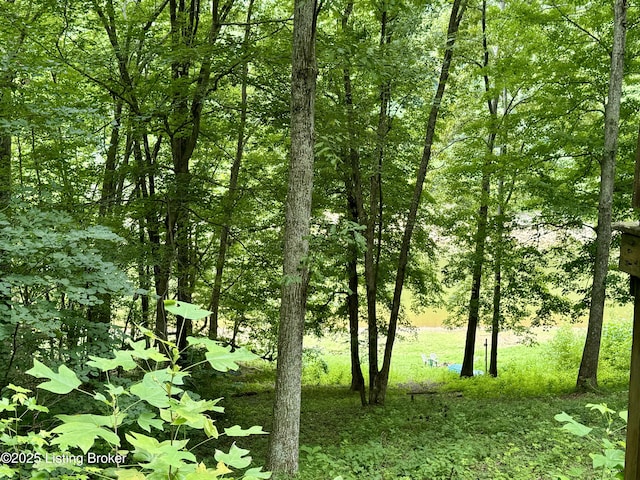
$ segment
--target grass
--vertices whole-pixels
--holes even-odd
[[[605,403],[618,411],[626,408],[628,371],[604,367],[600,376],[601,392],[584,395],[573,394],[577,364],[574,355],[558,361],[560,351],[580,342],[581,330],[569,330],[564,337],[556,331],[539,332],[540,343],[522,345],[513,335],[504,335],[499,355],[499,378],[479,377],[463,380],[445,368],[430,368],[423,364],[420,354],[435,352],[442,362],[461,362],[464,329],[423,328],[402,331],[395,345],[390,386],[385,407],[360,407],[358,396],[348,390],[350,369],[346,336],[332,336],[319,339],[307,338],[301,420],[300,480],[331,480],[339,476],[345,480],[366,478],[375,480],[470,479],[585,479],[606,478],[593,471],[589,454],[600,451],[594,440],[575,438],[562,429],[553,416],[563,411],[590,425],[602,424],[602,419],[585,408],[586,403]],[[251,366],[240,376],[209,381],[203,395],[225,398],[226,412],[223,425],[262,425],[269,431],[273,398],[274,367],[271,363]],[[256,465],[266,465],[268,438],[255,436],[242,439],[241,447],[250,449]],[[418,396],[412,402],[406,384],[435,384],[439,385],[436,393]],[[479,331],[476,368],[484,370],[484,333]]]

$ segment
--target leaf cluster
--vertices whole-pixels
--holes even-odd
[[[220,400],[199,400],[183,388],[191,367],[183,368],[177,364],[181,353],[173,343],[157,339],[151,332],[146,331],[151,340],[158,342],[159,348],[147,347],[145,341],[129,342],[129,349],[114,350],[112,358],[92,356],[90,365],[106,375],[107,380],[97,391],[86,391],[74,371],[62,364],[55,372],[37,359],[27,374],[48,380],[37,387],[61,396],[76,391],[89,397],[105,414],[85,413],[73,415],[56,415],[61,423],[50,431],[41,430],[22,435],[21,419],[25,411],[46,412],[47,408],[37,404],[36,399],[27,395],[30,391],[21,387],[9,386],[15,393],[9,398],[4,397],[0,403],[0,411],[14,413],[13,417],[1,420],[2,433],[0,439],[6,450],[27,450],[37,461],[31,465],[4,465],[0,474],[11,477],[16,473],[31,473],[34,478],[44,471],[52,473],[62,468],[70,473],[66,478],[86,478],[87,473],[100,473],[122,479],[181,479],[222,478],[236,470],[245,470],[242,479],[253,480],[270,478],[270,474],[258,468],[246,469],[252,463],[247,451],[234,444],[228,452],[216,450],[215,457],[217,464],[213,469],[198,461],[189,444],[189,432],[200,429],[207,436],[201,445],[216,440],[222,435],[237,437],[266,433],[257,425],[246,430],[236,425],[220,432],[209,412],[223,412],[223,408],[217,405]],[[206,363],[216,371],[238,370],[239,362],[255,359],[255,355],[244,349],[231,351],[208,339],[189,337],[189,348],[205,348]],[[97,448],[118,456],[118,465],[83,465],[82,461],[61,466],[47,461],[49,457],[84,458]],[[109,380],[109,373],[119,369],[126,371],[143,370],[143,378],[127,387],[117,386]],[[208,312],[188,303],[168,304],[167,309],[186,318],[196,319]],[[134,413],[135,425],[143,431],[135,431],[127,420]],[[158,435],[167,439],[158,440]]]

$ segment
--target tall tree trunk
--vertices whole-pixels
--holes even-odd
[[[492,377],[497,377],[498,373],[498,343],[499,333],[502,321],[501,309],[502,291],[502,270],[503,252],[504,230],[504,183],[502,177],[498,184],[498,209],[496,219],[496,241],[494,261],[494,277],[493,304],[491,331],[491,339],[489,373]],[[502,154],[504,154],[504,149],[502,149]]]
[[[144,228],[149,239],[150,250],[153,261],[153,272],[155,293],[157,298],[155,320],[153,330],[156,337],[162,340],[167,340],[167,323],[163,300],[167,298],[170,272],[171,268],[171,255],[161,240],[161,232],[164,226],[160,220],[161,215],[157,210],[157,201],[155,189],[155,181],[154,166],[163,137],[159,137],[152,150],[147,137],[144,133],[141,139],[135,139],[133,143],[134,158],[139,169],[138,182],[143,201],[143,216]],[[156,344],[162,345],[160,341]]]
[[[314,149],[314,120],[316,77],[315,42],[317,6],[315,0],[294,0],[294,21],[291,86],[291,156],[285,214],[283,281],[278,340],[277,372],[273,414],[273,424],[269,449],[269,466],[276,476],[297,474],[298,466],[302,363],[302,347],[308,282],[309,278],[306,262],[308,257],[313,179]]]
[[[627,4],[626,0],[616,0],[614,7],[614,29],[609,82],[608,100],[605,110],[604,148],[601,164],[601,173],[596,244],[596,251],[587,334],[576,385],[581,390],[597,388],[597,375],[602,329],[610,246],[612,230],[611,226],[612,220],[613,194],[615,178],[615,160],[617,149],[624,63],[624,57],[626,37],[626,18]]]
[[[193,81],[195,86],[192,92],[181,88],[176,89],[172,100],[171,111],[167,121],[172,150],[172,157],[175,175],[175,190],[169,201],[167,229],[167,240],[174,249],[176,257],[177,301],[191,302],[192,279],[191,250],[189,214],[191,179],[189,164],[195,150],[199,136],[203,107],[210,88],[212,68],[212,54],[208,54],[203,60]],[[187,4],[183,1],[169,0],[172,46],[178,52],[194,48],[200,21],[200,1]],[[234,0],[213,0],[211,7],[212,18],[207,41],[210,47],[216,43],[224,21],[233,5]],[[190,79],[192,64],[192,58],[181,53],[171,65],[172,77],[179,85]],[[186,337],[192,329],[191,320],[178,316],[176,343],[182,351],[186,346]]]
[[[423,152],[419,168],[416,177],[416,182],[406,222],[399,254],[394,294],[391,310],[387,340],[385,347],[383,366],[374,384],[374,391],[370,396],[374,403],[384,403],[390,370],[392,353],[397,327],[402,292],[404,284],[412,235],[414,230],[425,178],[429,166],[434,138],[435,130],[441,104],[449,74],[457,32],[467,4],[467,0],[454,0],[447,31],[447,38],[443,61],[437,86],[431,106],[431,110],[427,124]]]
[[[248,72],[248,48],[251,30],[251,19],[254,0],[250,0],[247,11],[246,23],[243,42],[245,58],[242,69],[242,76],[240,114],[240,119],[238,127],[238,135],[235,155],[231,170],[228,190],[223,200],[223,219],[220,234],[218,255],[216,261],[216,269],[209,308],[212,313],[209,319],[209,339],[216,339],[218,335],[218,319],[223,275],[227,252],[228,240],[236,197],[239,173],[244,151],[247,116],[247,94]]]
[[[116,200],[116,190],[117,184],[116,179],[117,157],[120,141],[120,132],[122,119],[123,101],[119,98],[114,98],[114,116],[108,149],[105,161],[104,173],[98,212],[100,218],[103,222],[106,217],[111,216]],[[111,296],[107,294],[96,294],[102,303],[95,305],[89,306],[87,310],[87,320],[91,323],[100,323],[106,325],[111,322],[112,309],[111,304]],[[87,338],[88,343],[100,342],[101,339],[93,338],[90,334]]]
[[[145,291],[140,295],[141,301],[141,312],[140,325],[144,328],[149,328],[149,324],[150,302],[149,303],[151,285],[150,280],[150,274],[146,256],[144,253],[144,244],[146,243],[145,234],[142,221],[138,226],[139,243],[142,248],[137,261],[138,279],[140,288]],[[150,345],[148,336],[144,336],[148,349]],[[135,337],[134,331],[135,329],[132,325],[132,337]]]
[[[163,300],[167,298],[172,257],[161,241],[161,232],[165,228],[160,218],[163,214],[159,212],[156,205],[155,182],[155,162],[163,139],[160,135],[152,150],[144,125],[137,125],[133,128],[143,130],[137,137],[132,137],[127,148],[132,148],[134,157],[139,170],[138,181],[145,204],[143,218],[151,249],[151,256],[154,262],[153,270],[156,298],[157,296],[155,320],[153,329],[156,337],[161,340],[167,340],[167,323]],[[128,38],[121,45],[117,29],[116,11],[112,0],[108,0],[104,5],[92,0],[92,5],[108,37],[115,58],[117,62],[119,79],[122,85],[122,91],[119,96],[128,106],[134,116],[139,119],[146,116],[141,109],[141,104],[136,95],[134,85],[137,80],[129,70],[130,57],[132,53],[129,48],[130,43]],[[145,30],[148,30],[165,8],[168,0],[164,0],[150,17]],[[163,346],[159,340],[156,345]],[[111,188],[107,183],[107,191]],[[85,75],[91,79],[90,75]]]
[[[469,307],[468,321],[464,354],[461,372],[461,377],[469,377],[473,376],[474,366],[474,357],[477,328],[479,321],[480,299],[481,290],[482,272],[485,259],[485,249],[487,232],[488,216],[488,205],[490,189],[490,175],[488,171],[488,165],[484,164],[481,189],[481,201],[478,213],[478,220],[475,238],[475,250],[473,259],[472,276],[472,283]]]
[[[11,169],[12,153],[12,137],[10,132],[0,126],[0,214],[7,215],[9,214],[12,191],[12,173]],[[2,74],[0,77],[0,110],[0,116],[11,111],[11,80],[9,75]],[[10,295],[0,295],[0,327],[6,328],[11,323],[11,300]],[[5,259],[4,255],[0,255],[0,279],[9,273],[9,262]],[[3,348],[3,350],[12,352],[11,360],[16,353],[13,348]],[[18,331],[17,323],[14,330],[14,339],[17,335]],[[15,340],[13,344],[15,347]]]
[[[480,204],[478,212],[478,220],[475,238],[475,250],[473,259],[471,297],[470,295],[468,323],[463,361],[461,372],[461,377],[468,377],[473,376],[474,358],[476,335],[479,319],[482,277],[482,272],[485,260],[485,248],[488,229],[488,209],[490,197],[491,169],[491,159],[494,152],[497,123],[497,110],[498,98],[487,98],[487,104],[491,122],[487,146],[487,158],[483,164]],[[491,90],[491,83],[487,72],[490,56],[487,41],[487,35],[486,0],[482,1],[482,21],[483,67],[484,72],[483,76],[486,94],[489,95]]]
[[[12,182],[11,169],[12,147],[12,137],[9,131],[0,131],[0,213],[7,213],[11,198]],[[9,86],[0,85],[0,108],[7,113],[11,108],[6,108],[10,102],[9,98],[11,94]]]
[[[493,271],[494,275],[494,284],[492,306],[491,338],[489,374],[496,378],[498,374],[498,347],[499,333],[503,322],[501,309],[502,295],[502,267],[504,248],[505,210],[511,196],[512,188],[507,196],[505,196],[504,179],[501,173],[498,181],[497,196],[498,202],[495,223],[495,246]],[[488,63],[488,50],[486,32],[486,0],[483,0],[483,46],[485,54],[485,63]],[[507,96],[508,92],[505,86],[502,91],[502,116],[503,122],[509,111]],[[499,153],[501,158],[505,157],[507,150],[507,135],[505,130],[502,136],[502,140]],[[499,7],[502,12],[505,8],[505,0],[499,0]],[[488,83],[488,78],[485,74],[485,87]],[[497,115],[497,103],[496,105],[496,117]]]
[[[369,214],[366,227],[365,277],[367,286],[368,318],[369,380],[369,404],[379,403],[377,396],[378,390],[377,383],[379,379],[378,342],[377,289],[379,265],[381,246],[383,204],[382,193],[382,170],[386,139],[389,129],[389,108],[391,93],[391,85],[390,80],[383,80],[380,86],[379,96],[380,102],[376,135],[376,142],[375,157],[377,164],[370,178],[370,191]],[[389,22],[388,1],[382,3],[381,22],[380,47],[383,57],[387,46],[392,42],[392,30]]]
[[[347,271],[349,287],[349,293],[347,297],[347,308],[349,320],[350,344],[351,370],[351,390],[359,392],[362,406],[366,406],[367,402],[365,388],[365,383],[360,361],[359,342],[359,311],[358,278],[357,267],[358,249],[355,243],[349,249],[350,257],[347,266]]]
[[[344,102],[347,115],[347,126],[349,142],[348,148],[344,149],[342,167],[347,203],[347,215],[352,222],[361,225],[363,221],[364,212],[362,195],[359,154],[356,144],[353,97],[351,79],[351,72],[349,66],[345,65],[343,72]],[[359,392],[362,405],[367,405],[365,383],[360,360],[359,331],[359,277],[357,269],[359,253],[354,231],[354,240],[349,249],[349,258],[346,265],[349,287],[349,293],[346,299],[349,322],[351,369],[351,390]],[[349,0],[342,15],[342,30],[345,34],[349,28],[349,18],[353,10],[354,2]]]
[[[114,98],[114,116],[110,139],[105,162],[99,209],[99,217],[104,217],[112,211],[116,195],[116,190],[117,184],[116,179],[117,155],[120,142],[120,132],[122,119],[123,101],[118,98]]]

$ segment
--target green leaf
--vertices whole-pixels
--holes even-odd
[[[5,388],[11,389],[17,393],[22,393],[24,394],[29,393],[32,391],[31,390],[18,386],[15,385],[11,383]]]
[[[180,393],[182,390],[176,386],[169,383],[171,376],[166,370],[156,370],[158,371],[147,372],[144,376],[142,381],[133,385],[130,389],[131,393],[137,396],[151,405],[160,408],[166,408],[170,406],[170,398],[168,389],[171,385],[171,393],[174,394]],[[174,380],[177,383],[182,381],[181,376],[177,376]]]
[[[60,425],[51,432],[59,435],[50,442],[53,445],[59,445],[64,451],[70,447],[79,447],[86,455],[94,444],[96,438],[100,437],[107,441],[111,445],[120,446],[120,438],[114,432],[95,425],[95,423],[73,422]]]
[[[126,414],[121,413],[118,415],[101,415],[87,414],[65,415],[64,414],[56,415],[56,417],[66,423],[76,423],[91,424],[98,427],[105,426],[114,428],[120,426]]]
[[[5,464],[1,464],[0,467],[0,478],[5,478],[5,477],[9,478],[13,478],[18,472],[10,467],[10,466]]]
[[[122,386],[113,386],[115,385],[109,383],[105,385],[109,394],[113,397],[117,397],[124,394],[128,394]]]
[[[157,418],[154,413],[150,412],[144,412],[138,416],[137,422],[139,426],[148,432],[151,432],[151,427],[155,428],[159,430],[163,430],[164,424],[162,420]]]
[[[98,369],[104,372],[117,369],[118,368],[123,368],[123,370],[128,371],[135,369],[138,365],[132,358],[131,352],[120,350],[114,351],[115,358],[109,359],[90,355],[91,360],[87,362],[87,365]]]
[[[242,449],[238,447],[234,444],[230,447],[229,453],[225,453],[219,450],[216,450],[214,458],[218,461],[224,462],[226,464],[238,469],[243,469],[249,466],[251,462],[251,457],[246,456],[249,452],[248,450]]]
[[[164,305],[166,310],[175,315],[183,317],[192,320],[199,320],[212,314],[212,312],[201,308],[195,305],[183,301],[178,302],[170,300],[165,300]]]
[[[242,437],[251,435],[260,434],[268,434],[268,432],[263,431],[261,426],[253,426],[248,429],[244,430],[238,425],[229,428],[225,428],[224,433],[228,436]]]
[[[133,469],[116,469],[115,472],[118,480],[145,480],[146,476],[141,472],[137,470]]]
[[[215,370],[223,372],[230,370],[237,370],[239,367],[236,362],[256,360],[258,356],[243,348],[239,348],[232,352],[230,347],[223,347],[216,342],[207,338],[197,337],[188,337],[187,340],[191,346],[200,345],[205,346],[207,350],[205,357],[210,364]]]
[[[215,405],[221,399],[213,400],[203,400],[195,401],[185,392],[178,403],[172,398],[170,409],[162,409],[160,413],[162,419],[174,425],[181,425],[185,424],[193,428],[200,429],[205,428],[207,421],[209,417],[203,414],[203,412],[212,411],[222,412],[222,408]]]
[[[46,407],[38,404],[36,398],[30,398],[32,397],[28,398],[27,398],[23,405],[29,410],[32,411],[37,411],[47,413],[49,412],[49,409]]]
[[[206,418],[205,422],[204,423],[203,429],[207,437],[216,439],[219,437],[219,433],[211,418]]]
[[[12,403],[11,403],[9,399],[5,397],[3,397],[0,401],[0,412],[9,411],[14,411],[16,410],[16,406]]]
[[[625,462],[625,451],[618,449],[604,449],[604,455],[598,454],[590,454],[593,461],[593,468],[619,469],[624,468]]]
[[[58,394],[67,394],[80,386],[82,382],[77,378],[76,374],[63,364],[59,368],[58,373],[53,372],[50,368],[40,362],[36,359],[34,359],[34,367],[27,371],[26,373],[37,378],[46,378],[50,380],[37,386],[40,388]]]
[[[602,414],[608,413],[610,414],[615,413],[615,411],[609,408],[608,408],[606,404],[594,404],[588,403],[590,404],[586,404],[586,408],[588,408],[591,410],[597,410]]]
[[[134,358],[138,358],[144,360],[152,360],[158,362],[164,362],[169,360],[166,356],[156,349],[154,348],[146,348],[146,344],[145,340],[141,340],[137,342],[134,342],[129,339],[128,343],[132,347],[133,351],[129,352]]]
[[[134,432],[130,434],[124,434],[127,440],[134,448],[135,460],[147,462],[146,467],[155,470],[166,470],[170,467],[180,468],[185,465],[184,460],[196,462],[196,458],[192,453],[183,450],[186,446],[189,440],[166,440],[161,443],[156,439]]]
[[[567,422],[562,428],[577,436],[583,437],[589,434],[593,429],[575,421],[571,416],[564,412],[556,415],[554,419],[560,422]]]
[[[222,462],[219,462],[216,469],[207,468],[203,463],[200,463],[193,472],[189,473],[185,478],[185,480],[205,480],[209,479],[214,480],[220,479],[220,478],[228,473],[232,473],[232,471],[225,466]]]
[[[254,480],[267,479],[271,478],[272,472],[262,471],[262,466],[258,468],[254,468],[247,470],[242,478],[245,480]]]
[[[106,404],[109,405],[110,403],[107,399],[102,393],[98,392],[94,393],[93,397],[95,400]]]

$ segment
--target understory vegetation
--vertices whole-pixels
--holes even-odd
[[[447,367],[459,358],[464,339],[464,329],[407,327],[399,333],[394,370],[385,407],[362,407],[356,392],[348,393],[350,381],[346,334],[340,333],[305,339],[301,423],[299,480],[400,479],[581,479],[614,478],[623,452],[624,415],[615,415],[626,408],[632,323],[618,319],[604,324],[599,392],[576,394],[574,379],[585,331],[582,326],[570,326],[531,330],[526,338],[505,333],[501,353],[502,370],[497,379],[486,374],[464,379]],[[275,364],[242,350],[232,351],[211,341],[190,337],[190,353],[181,356],[175,344],[163,341],[165,355],[139,341],[104,358],[93,356],[82,371],[85,382],[63,365],[57,373],[38,361],[21,379],[23,385],[43,393],[33,397],[28,389],[10,384],[3,392],[1,441],[5,452],[29,452],[40,457],[56,455],[72,458],[92,453],[123,455],[118,465],[27,466],[3,465],[0,478],[233,478],[230,467],[247,469],[244,479],[270,478],[260,467],[268,462],[269,433],[274,393]],[[189,305],[177,307],[168,302],[167,309],[195,320],[208,312]],[[481,352],[486,334],[479,332],[477,351]],[[478,355],[475,367],[484,371],[483,356]],[[40,385],[33,377],[49,379]],[[242,437],[242,449],[236,445],[237,437]],[[88,405],[87,392],[95,400]],[[237,425],[253,425],[246,430]]]
[[[566,326],[539,333],[540,342],[518,343],[503,347],[501,355],[503,370],[497,378],[484,375],[464,380],[444,366],[430,367],[423,363],[420,352],[437,352],[441,365],[458,360],[464,333],[462,329],[431,328],[405,331],[398,346],[390,391],[385,407],[361,407],[357,393],[347,394],[350,379],[348,357],[341,345],[347,339],[337,336],[307,340],[303,378],[305,384],[302,399],[300,479],[396,479],[411,480],[434,479],[581,479],[614,478],[614,472],[593,468],[592,454],[598,454],[602,447],[599,437],[578,438],[566,431],[554,417],[563,411],[579,422],[603,430],[608,426],[600,413],[586,408],[586,404],[605,404],[615,412],[627,409],[628,363],[631,334],[631,322],[612,321],[605,325],[602,358],[625,359],[621,362],[605,360],[601,366],[600,391],[583,394],[575,394],[575,371],[580,361],[580,351],[570,357],[572,345],[582,345],[585,328]],[[247,418],[269,431],[275,372],[271,364],[262,362],[247,364],[240,375],[219,378],[201,391],[206,396],[224,396],[228,420],[236,423]],[[268,437],[251,437],[244,442],[258,464],[267,456]],[[624,439],[624,423],[618,418],[617,428],[610,440],[616,442]],[[476,367],[484,370],[484,359],[479,355]],[[204,385],[208,373],[203,372],[198,384]]]

